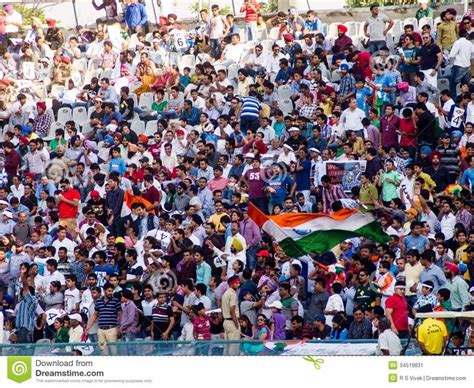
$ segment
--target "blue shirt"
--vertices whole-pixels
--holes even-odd
[[[147,23],[147,16],[145,8],[142,4],[138,3],[134,4],[131,4],[126,8],[124,13],[125,21],[127,25],[131,30],[138,26],[141,26]]]
[[[190,113],[185,110],[183,110],[181,114],[180,119],[186,119],[188,124],[194,126],[199,124],[200,112],[198,108],[194,107],[192,107]]]
[[[356,88],[355,95],[357,103],[358,108],[365,111],[368,106],[368,102],[367,101],[368,97],[372,95],[372,90],[367,87],[363,87],[360,89]]]
[[[116,172],[120,174],[122,176],[127,170],[125,160],[121,158],[115,159],[114,157],[109,163],[109,172]]]
[[[279,81],[284,81],[286,84],[290,78],[290,72],[289,68],[288,71],[284,71],[281,67],[277,74],[275,79],[275,83],[279,84]]]
[[[267,186],[273,188],[276,192],[271,194],[271,200],[272,204],[278,204],[282,205],[285,199],[288,195],[289,190],[293,184],[292,180],[289,176],[285,175],[286,176],[277,176],[273,177],[268,181]]]
[[[469,185],[471,186],[471,190],[474,185],[474,167],[473,169],[472,167],[466,170],[465,170],[462,176],[461,184],[464,185]]]
[[[311,161],[307,160],[303,160],[305,161],[300,162],[300,167],[303,167],[303,170],[299,171],[295,170],[296,191],[310,190],[311,182],[310,178],[311,168]]]
[[[118,327],[118,312],[121,311],[121,305],[119,299],[114,297],[106,301],[103,297],[96,301],[95,306],[95,310],[98,315],[98,324],[99,328],[106,327]]]
[[[305,28],[310,31],[317,31],[319,26],[319,19],[316,18],[313,22],[311,22],[308,20],[305,21]]]
[[[415,237],[411,234],[404,238],[403,243],[405,246],[407,251],[412,249],[416,249],[417,250],[421,253],[425,251],[426,247],[429,243],[429,239],[424,236],[420,235],[416,237]]]

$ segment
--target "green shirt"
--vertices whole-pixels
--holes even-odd
[[[427,17],[433,17],[433,10],[429,7],[425,9],[418,9],[415,16],[418,21],[422,18]],[[424,26],[419,25],[420,29]]]
[[[382,176],[382,195],[383,201],[388,202],[395,198],[398,198],[398,187],[400,180],[397,172],[393,171],[385,172]],[[386,181],[388,178],[392,180],[398,184],[396,185]]]
[[[361,186],[359,194],[359,200],[370,210],[374,210],[375,206],[373,204],[369,204],[365,203],[368,202],[379,199],[378,198],[378,191],[376,187],[372,184],[371,185],[370,183],[365,186]]]
[[[56,151],[57,147],[60,145],[65,145],[67,144],[66,140],[62,139],[60,144],[56,138],[50,142],[50,147],[52,151]]]
[[[362,285],[356,288],[356,292],[354,297],[354,301],[363,309],[365,309],[368,307],[374,307],[376,298],[382,296],[379,292],[379,286],[374,283],[369,283],[366,285]]]
[[[159,104],[158,104],[155,102],[154,101],[151,107],[151,109],[152,109],[158,112],[163,112],[165,108],[167,105],[167,101],[163,101]]]

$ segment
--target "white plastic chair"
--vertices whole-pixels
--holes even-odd
[[[247,35],[244,29],[239,29],[240,42],[242,43],[246,43],[247,41]]]
[[[143,107],[147,110],[149,110],[150,109],[154,99],[153,93],[149,92],[148,92],[140,95],[139,104],[137,104],[141,107]]]
[[[73,120],[72,109],[68,107],[63,107],[59,109],[58,112],[57,122],[65,124],[67,121]]]
[[[283,100],[288,99],[291,97],[291,87],[288,85],[282,85],[278,87],[278,95],[279,99]]]
[[[42,139],[45,141],[50,141],[54,139],[55,137],[55,131],[60,128],[63,129],[64,125],[63,123],[59,122],[53,122],[51,125],[50,129],[47,136]]]
[[[268,36],[269,38],[270,39],[274,41],[278,40],[280,35],[280,31],[279,27],[275,27],[271,28]]]
[[[450,84],[449,79],[445,78],[438,78],[437,82],[437,86],[440,91],[445,90],[445,89],[450,90]]]
[[[286,98],[288,99],[280,99],[278,106],[281,111],[282,111],[284,116],[290,114],[293,109],[293,103],[290,99]]]
[[[92,106],[88,108],[87,113],[89,120],[90,118],[92,113],[96,110],[95,107],[96,106]]]
[[[358,22],[352,21],[344,23],[344,24],[348,29],[346,35],[353,36],[358,35]]]
[[[274,41],[270,39],[264,39],[260,44],[262,45],[263,51],[263,52],[268,53],[269,53],[272,51],[272,47],[274,43]]]
[[[403,23],[403,27],[410,24],[414,26],[414,30],[417,31],[419,30],[418,25],[418,20],[415,18],[406,18]]]
[[[129,93],[130,98],[132,98],[134,103],[134,106],[138,106],[138,99],[137,94],[133,93]]]
[[[325,36],[327,35],[328,31],[328,24],[326,23],[321,23],[320,26],[319,31]]]
[[[157,131],[157,120],[151,120],[147,122],[145,131],[145,135],[149,137],[152,137]]]
[[[185,67],[194,68],[196,64],[196,59],[194,55],[190,54],[186,55],[183,55],[179,63],[179,69],[181,73]]]
[[[145,131],[145,125],[143,121],[132,121],[131,127],[130,129],[136,133],[138,135],[143,134]]]
[[[239,64],[233,64],[228,67],[228,79],[231,80],[237,79],[238,71],[241,68]]]
[[[338,29],[337,27],[339,23],[331,23],[329,26],[327,36],[329,38],[336,38],[338,35]]]
[[[433,18],[431,17],[422,17],[418,22],[418,26],[419,24],[420,29],[425,25],[429,24],[428,25],[433,29]]]
[[[77,107],[73,109],[72,115],[72,119],[82,127],[84,124],[88,122],[88,116],[87,111],[85,107]]]
[[[105,70],[101,72],[99,80],[101,80],[105,78],[109,79],[109,81],[113,73],[113,71],[112,69],[108,69],[106,70]]]
[[[51,94],[53,98],[59,99],[60,94],[64,91],[65,87],[62,85],[53,85],[51,90]]]

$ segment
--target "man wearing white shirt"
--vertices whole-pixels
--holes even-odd
[[[345,131],[351,130],[355,132],[359,132],[363,129],[362,120],[365,116],[364,111],[358,108],[356,99],[352,96],[349,100],[349,107],[343,111],[341,116],[340,121]]]
[[[199,96],[197,87],[195,85],[195,88],[191,90],[191,96],[192,106],[195,107],[201,111],[205,108],[205,99]]]
[[[269,62],[268,55],[263,52],[263,48],[260,44],[254,47],[254,53],[250,54],[244,65],[247,68],[253,71],[257,72],[262,70],[266,71],[269,66]]]
[[[469,34],[469,40],[467,39],[468,33],[464,30],[459,31],[459,39],[455,41],[449,54],[449,59],[454,60],[450,78],[450,89],[452,97],[456,95],[456,87],[461,82],[469,82],[470,75],[471,57],[474,51],[474,47],[472,41],[474,34]]]
[[[222,65],[226,65],[227,66],[234,63],[239,64],[245,53],[246,47],[240,43],[240,36],[237,34],[233,34],[231,40],[231,44],[228,44],[223,51],[220,61]]]
[[[447,124],[447,118],[451,109],[451,107],[456,104],[455,103],[450,94],[447,90],[444,90],[440,92],[440,101],[442,105],[441,108],[442,112],[443,120],[440,120],[440,125],[443,129],[447,129],[451,127],[448,122]],[[469,119],[469,104],[468,107],[468,116],[467,116]],[[469,120],[467,119],[467,121],[471,121]]]
[[[269,68],[267,68],[267,72],[275,74],[277,74],[280,69],[280,60],[286,57],[285,56],[285,55],[281,53],[281,49],[279,45],[275,43],[272,47],[272,53],[268,58],[269,64]]]

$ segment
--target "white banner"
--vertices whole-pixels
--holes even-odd
[[[269,357],[192,357],[17,357],[0,357],[0,384],[2,388],[18,387],[18,383],[22,383],[20,387],[53,387],[83,388],[87,384],[92,387],[145,387],[182,386],[191,385],[197,388],[207,388],[211,380],[229,388],[241,388],[246,382],[251,381],[253,386],[268,387],[308,387],[316,384],[323,387],[335,387],[344,386],[356,388],[371,386],[379,387],[404,386],[423,388],[472,387],[474,379],[474,370],[471,357],[323,357],[319,356]]]

